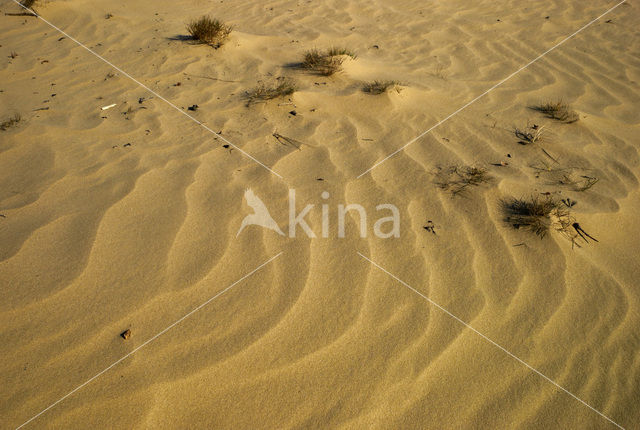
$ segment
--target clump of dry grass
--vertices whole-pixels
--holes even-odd
[[[20,12],[14,13],[5,12],[4,15],[9,16],[25,16],[36,17],[38,16],[33,6],[34,6],[37,0],[22,0],[18,3],[23,7],[20,8]]]
[[[543,134],[544,126],[539,126],[534,124],[533,126],[527,125],[524,129],[515,128],[514,131],[515,136],[519,139],[519,143],[524,145],[531,144],[535,143],[541,140]]]
[[[0,130],[4,131],[18,124],[21,120],[22,119],[20,114],[16,113],[14,116],[0,123]]]
[[[248,104],[249,105],[254,102],[265,101],[293,94],[297,89],[295,81],[287,77],[277,77],[275,83],[269,84],[262,82],[257,86],[247,92]]]
[[[529,199],[523,199],[513,198],[502,200],[500,203],[502,211],[505,216],[504,221],[518,229],[525,229],[531,231],[537,235],[544,237],[548,231],[551,224],[551,214],[562,210],[559,204],[551,198],[546,198],[542,199],[534,196]]]
[[[232,27],[225,24],[218,19],[214,19],[208,16],[203,16],[198,19],[194,20],[187,25],[187,30],[193,40],[195,40],[201,43],[205,43],[217,48],[221,46],[225,42],[232,30]]]
[[[571,123],[575,122],[579,120],[579,115],[572,109],[570,105],[566,103],[561,100],[554,102],[548,101],[536,106],[533,106],[532,109],[540,112],[545,114],[550,118],[566,123]]]
[[[324,76],[330,76],[342,70],[342,65],[344,61],[344,56],[348,56],[352,58],[356,58],[356,55],[351,51],[346,48],[331,48],[326,51],[322,51],[315,49],[310,50],[305,53],[301,67],[307,69]]]
[[[323,76],[330,76],[342,70],[343,58],[336,56],[331,56],[315,49],[306,52],[303,61],[301,65],[303,68],[311,70]]]
[[[343,47],[332,47],[327,50],[326,55],[333,57],[340,56],[348,56],[352,58],[352,59],[356,59],[357,55],[351,50],[347,48]]]
[[[486,169],[480,167],[470,166],[450,166],[446,168],[438,168],[435,174],[436,178],[435,182],[438,187],[445,191],[450,192],[453,196],[463,192],[469,187],[478,186],[483,183],[487,183],[491,181],[491,177]]]
[[[371,82],[365,83],[364,88],[363,86],[363,91],[374,95],[378,95],[384,93],[390,89],[397,90],[395,91],[400,92],[399,81],[392,80],[380,81],[376,80]]]
[[[570,205],[563,206],[551,197],[541,198],[534,196],[528,199],[523,199],[512,198],[501,200],[500,205],[505,216],[504,220],[515,228],[528,230],[543,238],[551,228],[572,242],[572,247],[576,246],[580,247],[579,240],[582,239],[585,243],[589,243],[589,239],[598,242],[598,240],[586,232],[571,214],[569,209]]]

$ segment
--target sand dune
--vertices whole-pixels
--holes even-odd
[[[357,176],[616,4],[599,0],[443,2],[333,1],[206,2],[198,0],[112,3],[83,0],[37,1],[36,10],[70,38],[34,17],[8,15],[21,9],[7,0],[0,5],[0,122],[20,113],[20,122],[0,131],[0,375],[0,427],[16,428],[94,376],[99,376],[24,426],[36,428],[613,428],[637,428],[640,421],[640,316],[638,218],[640,203],[638,138],[640,87],[638,4],[630,0],[365,175]],[[505,223],[500,200],[535,196],[578,202],[569,210],[583,229],[598,240],[572,242],[554,230],[541,237]],[[185,22],[207,13],[235,26],[228,41],[218,49],[185,40]],[[358,57],[344,59],[342,72],[326,78],[295,67],[309,48],[349,47]],[[438,174],[451,166],[478,166],[490,179],[455,196],[438,186]],[[242,196],[249,187],[263,200],[286,235],[252,225],[235,237],[244,217],[251,212]],[[247,106],[246,91],[279,76],[295,78],[298,89],[292,96]],[[306,219],[317,237],[288,237],[288,190],[295,189],[297,210],[315,203]],[[372,233],[380,203],[396,205],[400,215],[400,238],[381,239]],[[567,125],[530,109],[538,103],[563,99],[580,115],[578,121]],[[368,214],[367,237],[360,237],[356,212],[347,213],[344,239],[338,236],[338,204],[361,204]],[[543,142],[522,146],[513,130],[535,125],[546,127]],[[362,91],[364,82],[395,79],[401,89],[374,96]],[[154,95],[69,39],[73,37],[151,89]],[[507,353],[406,287],[410,286],[505,349]],[[231,285],[233,287],[159,337],[154,336]],[[322,203],[330,210],[329,235],[322,237]],[[303,144],[298,148],[273,138],[274,131]],[[358,251],[404,282],[399,282],[360,256]],[[242,281],[234,283],[282,251],[281,255]],[[179,109],[220,135],[214,135],[178,111]],[[580,190],[589,177],[598,181]],[[131,339],[118,336],[130,328]]]

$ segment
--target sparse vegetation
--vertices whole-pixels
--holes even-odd
[[[4,131],[18,124],[21,120],[22,119],[20,114],[15,114],[14,116],[0,123],[0,130]]]
[[[25,16],[36,17],[38,16],[36,12],[34,6],[37,0],[22,0],[18,3],[23,7],[20,8],[20,12],[15,13],[5,12],[4,15],[9,16]]]
[[[533,106],[532,109],[543,113],[548,117],[565,123],[571,123],[575,122],[579,120],[579,115],[572,109],[570,105],[560,100],[556,102],[546,102],[536,106]]]
[[[571,187],[573,191],[583,192],[589,189],[595,185],[599,180],[599,178],[584,175],[580,175],[576,176],[572,174],[567,174],[560,179],[559,184]]]
[[[187,30],[193,40],[197,41],[200,43],[205,43],[217,48],[221,46],[225,42],[232,30],[232,27],[225,24],[218,19],[214,19],[208,16],[204,16],[195,20],[194,20],[187,25]]]
[[[129,120],[133,117],[136,111],[132,106],[129,106],[126,111],[122,112],[122,113],[128,121]]]
[[[400,92],[399,82],[394,80],[379,81],[377,80],[370,82],[366,83],[363,88],[363,91],[374,95],[378,95],[386,92],[387,90],[392,89]]]
[[[515,128],[514,131],[515,136],[519,139],[519,143],[524,144],[522,145],[532,144],[542,140],[544,126],[539,126],[535,124],[532,126],[527,125],[524,129]]]
[[[292,138],[282,135],[276,132],[275,131],[272,135],[278,142],[284,146],[292,146],[299,150],[301,150],[302,145],[306,144],[302,142]]]
[[[301,67],[307,69],[324,76],[330,76],[342,70],[342,65],[344,61],[344,56],[348,56],[352,58],[356,58],[356,55],[351,51],[346,48],[331,48],[326,51],[322,51],[315,49],[306,52],[302,64],[301,62]]]
[[[274,84],[261,83],[253,89],[249,90],[247,94],[248,100],[248,105],[255,102],[265,101],[293,94],[296,90],[296,84],[292,79],[285,77],[278,77]]]
[[[515,228],[528,230],[543,238],[547,233],[551,229],[559,233],[572,242],[572,246],[580,246],[577,241],[581,239],[588,243],[590,239],[596,242],[598,241],[585,231],[571,214],[569,209],[572,205],[564,203],[565,207],[551,197],[541,198],[534,196],[529,199],[522,199],[512,198],[500,201],[502,211],[505,216],[504,220]]]
[[[356,59],[357,55],[351,50],[347,48],[343,47],[331,47],[331,48],[327,50],[327,55],[332,57],[345,55],[351,57],[352,59]]]
[[[540,198],[534,196],[529,199],[521,199],[513,198],[500,201],[502,211],[505,216],[505,221],[516,229],[526,229],[542,237],[546,235],[552,222],[551,217],[554,212],[556,217],[568,215],[568,211],[561,209],[560,205],[551,198]]]
[[[544,167],[538,166],[531,166],[536,172],[536,177],[538,178],[542,176],[547,179],[547,184],[567,187],[573,191],[580,192],[586,191],[595,185],[600,180],[597,177],[586,175],[590,171],[586,169],[558,167],[554,168],[545,165]]]
[[[435,182],[438,187],[445,191],[449,192],[453,195],[457,195],[465,191],[468,187],[479,186],[480,184],[490,182],[492,178],[484,168],[472,166],[450,166],[446,168],[438,168],[435,174],[436,178]]]

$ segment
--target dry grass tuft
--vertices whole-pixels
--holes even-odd
[[[4,15],[9,16],[23,16],[38,17],[37,13],[34,7],[36,0],[22,0],[18,3],[22,6],[19,10],[21,11],[15,13],[5,12]]]
[[[577,242],[581,240],[585,243],[589,243],[589,239],[598,243],[598,240],[585,231],[571,214],[567,204],[565,208],[558,202],[549,197],[541,198],[534,196],[529,199],[522,199],[512,198],[501,200],[500,205],[505,216],[504,220],[515,228],[528,230],[543,238],[549,230],[553,230],[559,233],[567,239],[571,241],[572,246],[582,246]]]
[[[308,51],[305,53],[301,67],[307,69],[324,76],[330,76],[342,70],[342,65],[344,61],[344,56],[348,56],[352,58],[356,58],[356,55],[351,51],[346,48],[331,48],[326,51],[322,51],[315,49]]]
[[[401,90],[399,86],[401,84],[397,81],[393,80],[380,81],[376,80],[371,82],[365,83],[364,88],[363,86],[363,91],[374,95],[378,95],[384,93],[390,89],[396,90],[398,93]]]
[[[274,84],[259,83],[259,85],[247,92],[248,104],[249,105],[256,102],[265,101],[293,94],[297,89],[295,82],[291,79],[286,77],[278,77]]]
[[[20,114],[15,114],[14,116],[0,123],[0,130],[4,131],[18,124],[21,120],[22,119]]]
[[[449,192],[454,196],[464,192],[469,187],[478,186],[484,183],[490,182],[492,178],[484,168],[472,166],[450,166],[446,168],[438,168],[435,174],[436,178],[435,182],[438,187],[445,191]]]
[[[534,195],[531,199],[522,199],[512,198],[500,201],[501,208],[505,216],[505,221],[517,229],[521,228],[531,231],[537,235],[544,237],[548,231],[551,224],[551,214],[557,211],[561,211],[561,207],[556,201],[551,198],[547,198],[541,199]]]
[[[575,122],[579,120],[579,115],[572,109],[570,105],[560,100],[556,102],[546,102],[541,104],[537,106],[533,106],[532,109],[540,112],[545,114],[550,118],[566,123],[571,123]]]
[[[539,126],[534,124],[533,126],[528,126],[522,129],[516,128],[515,127],[514,132],[515,136],[519,139],[519,143],[525,145],[532,144],[542,140],[544,126]]]
[[[193,40],[195,40],[201,43],[205,43],[217,48],[221,46],[225,42],[232,30],[232,27],[227,25],[220,21],[207,16],[200,17],[202,18],[194,20],[187,25],[187,30]]]
[[[352,58],[352,59],[356,59],[357,55],[351,50],[347,48],[343,47],[332,47],[327,50],[326,55],[327,55],[331,57],[342,56],[348,56]]]

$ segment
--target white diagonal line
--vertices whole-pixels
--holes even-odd
[[[496,84],[443,119],[398,149],[391,153],[355,178],[358,179],[400,152],[407,148],[407,147],[423,137],[430,132],[456,115],[486,95],[493,90],[509,80],[514,76],[557,48],[594,23],[628,0],[623,0],[609,9],[567,37],[514,72]]]
[[[103,57],[93,50],[82,43],[35,12],[22,4],[17,0],[11,0],[27,11],[34,14],[34,16],[38,18],[48,25],[74,42],[102,61],[118,71],[127,77],[141,87],[145,89],[156,97],[160,99],[179,112],[206,130],[222,140],[261,166],[280,178],[284,179],[282,176],[248,153],[234,144],[230,141],[201,122],[194,117],[183,110],[126,72]]]
[[[624,430],[624,428],[598,410],[593,407],[539,371],[497,343],[461,319],[408,284],[384,268],[361,253],[357,252],[360,256],[385,273],[439,309],[496,347],[543,378],[593,411],[617,427]]]
[[[40,416],[100,376],[123,361],[142,348],[153,341],[190,316],[195,313],[215,299],[225,293],[236,285],[256,272],[280,256],[283,252],[280,252],[251,271],[206,301],[195,308],[137,347],[104,369],[68,393],[16,428],[17,430],[23,427]]]

